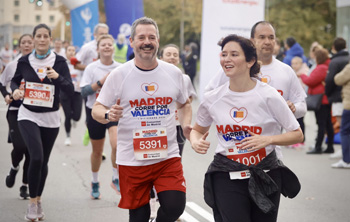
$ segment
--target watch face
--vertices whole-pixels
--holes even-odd
[[[108,114],[110,113],[106,112],[105,115],[105,119],[108,120]]]

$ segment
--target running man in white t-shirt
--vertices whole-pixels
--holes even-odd
[[[130,222],[147,221],[150,216],[150,208],[149,204],[151,187],[155,187],[161,205],[157,213],[156,221],[176,221],[184,211],[186,186],[176,136],[175,110],[178,109],[179,119],[184,131],[184,135],[188,138],[191,128],[191,117],[192,113],[181,70],[171,64],[156,59],[159,46],[159,31],[155,21],[144,16],[133,23],[130,40],[135,56],[134,60],[128,61],[111,72],[107,79],[93,108],[92,115],[98,121],[102,123],[119,121],[118,129],[117,162],[119,169],[121,197],[119,207],[129,209]]]
[[[264,82],[273,87],[280,93],[287,103],[294,116],[298,119],[304,116],[307,110],[305,100],[306,94],[292,68],[273,57],[273,53],[275,44],[275,31],[272,25],[268,22],[264,21],[260,21],[253,26],[251,32],[251,40],[254,44],[256,48],[258,59],[262,64],[259,76],[262,82]],[[221,68],[218,73],[214,76],[204,90],[207,92],[214,89],[230,80],[229,79]],[[282,153],[280,147],[276,149],[279,158],[282,158]]]
[[[206,154],[210,146],[210,142],[206,140],[210,126],[214,123],[218,140],[214,160],[206,173],[205,188],[205,199],[208,205],[213,208],[215,221],[232,221],[232,217],[237,221],[276,221],[281,190],[283,190],[282,175],[286,169],[274,152],[276,145],[288,145],[301,141],[303,136],[298,123],[284,100],[274,88],[257,80],[257,75],[260,69],[255,48],[251,40],[235,35],[229,35],[222,40],[222,51],[220,55],[220,63],[225,73],[229,78],[229,82],[205,94],[204,98],[198,109],[196,123],[191,133],[191,143],[193,148],[197,153]],[[288,182],[294,182],[298,185],[297,177],[289,178]],[[281,134],[281,126],[285,129],[286,133]]]
[[[110,72],[120,65],[120,64],[113,60],[114,50],[114,38],[110,35],[101,35],[97,41],[97,49],[100,59],[90,64],[86,67],[85,72],[81,81],[80,85],[83,97],[87,97],[86,106],[86,113],[87,125],[92,146],[91,160],[92,180],[92,185],[91,197],[94,199],[99,199],[100,197],[98,174],[102,159],[102,154],[104,147],[106,129],[108,129],[111,148],[111,157],[113,169],[112,181],[111,186],[119,195],[119,181],[118,168],[116,163],[117,135],[117,122],[113,122],[102,124],[93,119],[91,115],[91,111],[105,81]]]

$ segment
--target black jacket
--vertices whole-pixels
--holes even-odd
[[[325,81],[326,85],[325,86],[325,93],[327,96],[330,103],[341,102],[342,102],[341,93],[342,87],[335,84],[334,79],[335,75],[341,71],[349,62],[349,54],[346,50],[342,50],[338,52],[332,57],[330,64],[329,62],[329,66],[328,71]]]
[[[23,78],[25,82],[34,82],[55,85],[55,90],[53,106],[52,108],[44,107],[34,106],[23,104],[27,109],[33,112],[37,112],[39,113],[44,112],[48,112],[57,111],[59,108],[59,101],[60,89],[70,95],[73,95],[74,91],[74,87],[71,78],[68,66],[64,57],[56,55],[56,59],[52,68],[59,74],[59,78],[50,80],[46,76],[42,82],[35,71],[30,64],[29,59],[29,54],[20,58],[18,61],[17,68],[14,76],[11,82],[11,87],[12,91],[17,90]]]
[[[281,169],[282,183],[281,192],[285,197],[294,198],[299,193],[301,186],[297,176],[277,158],[275,151],[273,151],[259,163],[255,166],[247,166],[231,160],[220,154],[216,154],[205,175],[204,188],[204,198],[206,203],[213,208],[214,212],[218,212],[217,209],[214,196],[215,194],[212,190],[212,174],[216,172],[231,172],[236,171],[249,170],[251,175],[249,179],[248,188],[251,198],[264,213],[277,210],[273,203],[268,199],[268,195],[278,191],[278,187],[268,174],[266,174],[263,170]],[[215,219],[220,222],[220,217]]]

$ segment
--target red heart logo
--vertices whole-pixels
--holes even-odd
[[[153,82],[151,83],[145,83],[141,85],[142,90],[147,94],[150,96],[152,96],[158,89],[159,88],[157,83]]]
[[[239,108],[238,108],[235,107],[230,110],[230,115],[233,120],[238,123],[242,121],[246,118],[248,113],[247,109],[243,107]]]

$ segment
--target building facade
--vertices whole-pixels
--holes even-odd
[[[60,21],[63,17],[63,14],[59,11],[59,7],[62,3],[58,0],[43,0],[42,6],[38,6],[35,2],[31,4],[29,0],[0,0],[0,49],[6,44],[4,43],[9,43],[12,47],[17,45],[18,40],[21,35],[27,33],[32,34],[33,28],[37,25],[41,23],[45,23],[53,30],[61,27],[57,27]]]

